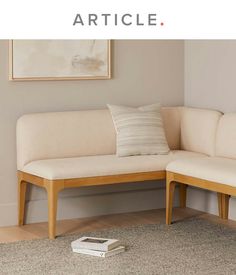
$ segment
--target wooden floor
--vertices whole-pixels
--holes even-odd
[[[83,232],[109,228],[114,227],[124,227],[143,224],[165,223],[165,209],[156,209],[158,210],[153,210],[138,212],[119,214],[109,215],[97,217],[68,220],[58,221],[57,224],[57,235],[79,233]],[[25,225],[21,227],[16,226],[8,227],[0,227],[0,243],[11,242],[22,240],[26,240],[33,239],[43,238],[47,237],[47,223],[43,223],[31,224]],[[179,208],[175,208],[173,214],[173,218],[174,222],[180,222],[184,219],[194,217],[198,217],[209,220],[213,222],[224,224],[228,226],[232,227],[236,229],[236,221],[224,220],[221,219],[216,216],[208,214],[195,210],[189,208],[183,209]]]

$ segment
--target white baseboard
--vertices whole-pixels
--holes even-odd
[[[165,207],[165,189],[162,187],[143,190],[124,191],[113,193],[108,193],[88,195],[84,195],[77,197],[60,197],[58,205],[58,220],[88,217],[111,214],[120,213],[131,212],[154,209],[163,208]],[[47,221],[47,200],[43,199],[35,200],[29,201],[26,205],[26,223],[42,222]],[[16,225],[17,221],[17,204],[14,203],[10,204],[0,205],[0,216],[5,218],[0,220],[0,226],[5,226]],[[175,202],[174,206],[178,206],[178,192],[176,192]]]
[[[212,214],[217,215],[218,215],[218,209],[217,196],[215,192],[212,192],[201,189],[196,188],[188,187],[187,200],[187,206],[194,209]],[[234,220],[236,220],[236,211],[234,211],[236,208],[236,199],[231,197],[230,201],[229,214],[229,219]]]

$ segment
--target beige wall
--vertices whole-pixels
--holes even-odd
[[[224,112],[236,112],[236,79],[235,75],[236,69],[236,40],[212,41],[207,40],[199,41],[193,40],[195,41],[185,41],[185,104],[189,106],[217,109]]]
[[[217,109],[223,112],[236,112],[236,40],[222,41],[208,41],[210,40],[199,41],[193,40],[195,41],[185,41],[185,105],[196,107]],[[189,189],[188,206],[204,211],[212,213],[217,213],[217,199],[215,193],[207,192],[195,189]],[[236,209],[236,199],[231,199],[230,204],[230,217],[236,220],[236,213],[231,210]]]
[[[87,81],[41,82],[8,82],[8,41],[0,41],[0,175],[0,226],[14,224],[16,223],[17,203],[15,132],[16,119],[25,113],[51,111],[74,110],[96,108],[104,108],[107,103],[124,104],[137,106],[138,105],[160,102],[164,105],[182,105],[184,100],[184,41],[121,41],[113,41],[112,48],[112,66],[113,76],[111,80]],[[124,186],[116,186],[89,188],[80,189],[75,191],[67,190],[61,194],[59,205],[59,218],[69,218],[148,209],[153,208],[164,207],[164,191],[156,189],[160,184],[154,183],[144,184],[128,184]],[[46,193],[34,187],[28,194],[30,201],[27,216],[28,222],[42,221],[47,219]]]

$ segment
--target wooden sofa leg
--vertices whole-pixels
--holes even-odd
[[[179,187],[179,191],[180,207],[182,208],[186,208],[186,201],[187,189],[187,185],[185,184],[180,184]]]
[[[169,172],[167,172],[166,181],[166,224],[169,225],[171,224],[172,216],[173,200],[175,187],[176,183],[173,180],[173,173]]]
[[[220,193],[217,193],[218,203],[218,207],[219,217],[222,218],[222,195],[224,194]]]
[[[22,173],[20,172],[18,172],[18,225],[21,226],[24,224],[25,206],[25,198],[26,194],[27,182],[23,181]]]
[[[225,194],[221,193],[217,193],[218,199],[218,205],[219,213],[219,217],[223,219],[228,219],[229,207],[229,201],[230,195]]]
[[[48,197],[48,235],[50,239],[55,239],[56,233],[56,225],[57,211],[58,197],[58,193],[62,188],[63,190],[63,181],[58,181],[60,180],[55,181],[51,180],[45,180],[45,187],[47,191]]]
[[[230,196],[226,194],[222,194],[222,218],[224,219],[228,219],[229,207],[229,200]]]

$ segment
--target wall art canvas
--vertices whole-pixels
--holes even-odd
[[[110,41],[108,40],[13,40],[9,42],[10,69],[9,80],[58,80],[103,79],[107,79],[111,78],[111,70]]]

